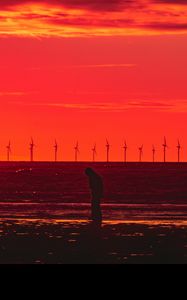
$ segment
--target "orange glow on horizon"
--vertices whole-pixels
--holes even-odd
[[[155,161],[163,161],[163,138],[167,136],[167,161],[177,161],[177,144],[179,138],[181,145],[181,161],[187,161],[187,122],[187,89],[186,85],[187,71],[187,23],[187,4],[182,0],[180,5],[168,0],[134,0],[126,2],[119,0],[112,1],[98,0],[80,1],[69,0],[55,1],[2,0],[0,4],[0,103],[1,107],[0,120],[1,135],[0,140],[0,160],[7,160],[7,146],[10,139],[12,152],[10,155],[13,160],[30,160],[29,145],[32,136],[36,145],[34,152],[36,161],[54,161],[54,142],[58,141],[58,161],[73,161],[75,144],[79,141],[80,152],[78,161],[92,161],[92,150],[96,142],[97,148],[96,161],[106,161],[106,138],[110,143],[110,161],[124,161],[124,141],[127,140],[127,161],[139,161],[138,148],[143,144],[143,161],[152,161],[152,150],[155,145]]]

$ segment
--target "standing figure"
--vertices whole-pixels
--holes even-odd
[[[35,145],[33,139],[34,138],[31,138],[30,147],[30,161],[33,162],[34,160],[34,149]]]
[[[89,168],[88,167],[85,171],[85,172],[89,179],[89,185],[91,192],[92,197],[91,202],[91,215],[92,221],[101,223],[102,221],[102,214],[100,204],[101,200],[103,197],[103,182],[101,176],[96,173],[93,169]]]

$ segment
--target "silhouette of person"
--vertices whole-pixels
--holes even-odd
[[[102,222],[102,214],[100,204],[101,200],[103,197],[103,182],[101,176],[96,173],[93,169],[89,168],[88,167],[85,171],[85,172],[89,179],[89,185],[91,192],[92,197],[91,200],[91,215],[92,221],[100,223]]]

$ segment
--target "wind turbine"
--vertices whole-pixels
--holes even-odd
[[[142,162],[143,150],[143,145],[137,149],[139,149],[139,162]]]
[[[180,162],[180,158],[181,146],[179,139],[178,142],[178,146],[177,144],[178,154],[178,162]]]
[[[125,140],[123,148],[124,150],[124,161],[126,164],[127,160],[127,149],[128,149],[126,141]]]
[[[164,164],[166,161],[166,150],[168,147],[166,140],[166,137],[164,137],[163,152],[164,150]]]
[[[30,147],[30,161],[33,162],[34,160],[34,149],[35,145],[33,139],[34,138],[31,138]]]
[[[56,140],[55,141],[54,147],[55,155],[55,162],[57,162],[58,154],[58,144]]]
[[[79,149],[79,145],[78,140],[74,149],[75,151],[75,162],[79,161],[78,160],[78,154],[80,153]]]
[[[109,162],[110,146],[110,145],[107,139],[106,140],[106,144],[107,158],[107,162]]]
[[[155,162],[155,154],[156,150],[154,144],[152,147],[153,158],[153,162]]]
[[[93,157],[93,162],[95,162],[95,157],[97,154],[96,147],[96,143],[92,149]]]
[[[7,153],[7,160],[9,163],[10,159],[10,155],[12,151],[11,150],[11,143],[10,140],[7,146],[6,145]]]

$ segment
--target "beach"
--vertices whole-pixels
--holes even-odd
[[[90,193],[87,180],[84,174],[84,169],[88,164],[84,163],[76,165],[72,164],[32,163],[1,163],[0,176],[0,193],[1,197],[0,206],[0,264],[168,264],[187,263],[187,189],[186,184],[187,164],[181,164],[154,164],[128,164],[125,168],[124,164],[94,164],[94,168],[103,176],[105,184],[105,197],[102,202],[103,221],[101,226],[90,221]],[[174,183],[173,174],[175,174],[175,185]]]
[[[101,228],[99,228],[93,224],[85,220],[75,220],[71,221],[67,220],[44,220],[10,220],[12,221],[0,222],[0,263],[3,264],[180,264],[187,263],[187,223],[179,222],[175,223],[167,222],[145,222],[136,221],[127,222],[113,221],[104,222]]]

